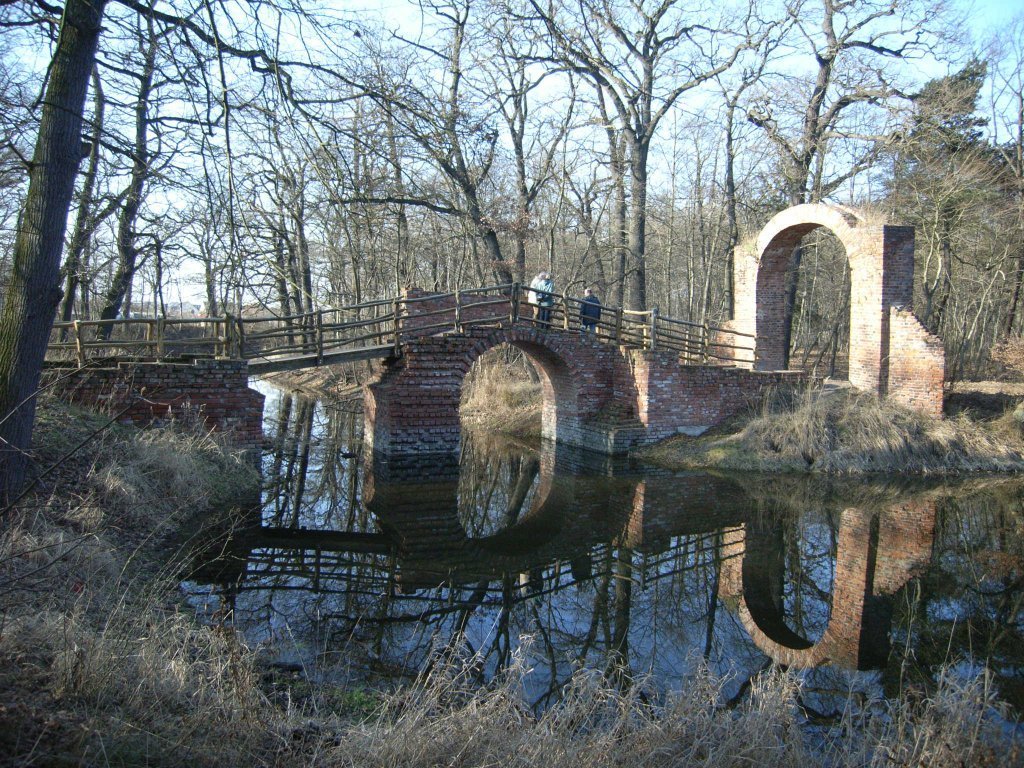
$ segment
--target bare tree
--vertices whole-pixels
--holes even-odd
[[[105,0],[67,0],[41,111],[39,131],[29,173],[29,185],[14,250],[13,263],[0,320],[0,503],[9,503],[20,490],[26,468],[35,410],[35,393],[38,386],[46,345],[60,297],[59,269],[68,212],[73,193],[76,173],[83,154],[81,135],[84,106],[98,42]]]
[[[743,34],[736,45],[722,46],[727,34],[706,24],[707,9],[683,8],[673,0],[616,4],[584,0],[576,4],[529,0],[529,11],[549,35],[552,60],[588,78],[609,102],[627,144],[630,181],[629,255],[631,262],[627,305],[636,310],[647,307],[646,265],[647,207],[650,148],[659,124],[681,97],[729,68],[750,39]],[[737,25],[742,29],[750,17]]]
[[[850,3],[833,0],[804,0],[789,8],[792,38],[788,52],[805,60],[811,74],[807,79],[777,69],[773,77],[764,79],[761,92],[747,111],[748,120],[763,130],[778,152],[783,196],[789,205],[819,201],[831,195],[845,183],[875,163],[893,132],[896,111],[890,108],[892,100],[906,96],[896,78],[909,76],[905,70],[891,71],[887,64],[925,54],[936,39],[928,34],[928,25],[938,21],[937,9],[916,0],[859,0]],[[795,249],[787,298],[787,318],[784,328],[787,363],[792,336],[792,322],[802,250]]]

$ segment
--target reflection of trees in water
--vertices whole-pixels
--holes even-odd
[[[833,514],[809,509],[804,515],[786,517],[779,523],[780,549],[784,554],[784,569],[778,575],[780,582],[778,586],[783,619],[794,632],[812,642],[819,640],[823,635],[830,619],[838,543],[838,520]]]
[[[346,526],[350,529],[371,524],[365,513],[360,518],[358,461],[361,444],[361,413],[343,408],[345,403],[325,405],[303,394],[280,392],[274,418],[268,421],[267,429],[271,434],[271,451],[264,461],[264,506],[266,523],[270,525],[317,526],[329,527]]]
[[[458,490],[459,506],[459,519],[468,536],[475,538],[490,536],[515,524],[530,507],[536,494],[540,470],[540,459],[533,451],[517,451],[495,450],[495,446],[482,435],[467,433],[464,439],[460,464],[463,469],[460,473]]]
[[[895,620],[898,651],[912,648],[914,657],[922,667],[917,673],[930,675],[938,666],[967,658],[986,663],[994,672],[996,685],[1021,715],[1024,711],[1024,688],[1018,672],[1024,664],[1024,498],[1018,488],[1003,487],[980,494],[945,499],[939,506],[932,566],[897,605]],[[889,671],[887,683],[894,686],[901,682],[895,669]]]

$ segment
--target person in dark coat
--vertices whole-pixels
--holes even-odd
[[[580,313],[581,333],[596,333],[596,326],[600,319],[601,315],[601,303],[590,287],[586,287],[580,308]]]

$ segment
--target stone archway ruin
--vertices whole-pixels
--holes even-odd
[[[845,248],[851,274],[849,381],[855,387],[884,396],[934,416],[941,416],[944,373],[944,353],[941,340],[926,330],[912,311],[914,276],[914,228],[879,222],[853,209],[823,204],[802,204],[780,212],[768,222],[755,242],[736,249],[734,263],[734,317],[730,329],[757,337],[753,369],[763,371],[780,370],[786,358],[783,329],[786,321],[786,292],[796,246],[806,234],[822,226],[831,231]]]

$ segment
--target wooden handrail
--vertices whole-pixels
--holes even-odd
[[[419,336],[447,332],[465,333],[482,325],[532,323],[523,310],[529,289],[517,282],[414,297],[404,296],[294,314],[241,317],[227,313],[221,317],[173,318],[156,317],[54,322],[53,327],[63,341],[55,341],[48,349],[66,356],[72,351],[79,365],[85,365],[91,355],[116,356],[118,349],[137,357],[139,349],[162,360],[170,354],[200,354],[212,347],[215,356],[240,359],[308,353],[319,365],[329,351],[333,355],[347,348],[357,351],[369,344],[388,345],[399,355],[402,343]],[[684,360],[733,360],[741,363],[739,352],[752,358],[757,335],[661,315],[656,307],[643,311],[603,306],[603,317],[595,324],[604,332],[598,336],[618,344],[679,352]],[[583,301],[567,294],[552,293],[554,325],[566,331],[577,327],[576,314]],[[117,338],[89,339],[88,328],[121,328]],[[504,308],[483,314],[484,307]],[[418,306],[440,301],[440,307]],[[436,317],[438,322],[422,322]]]

